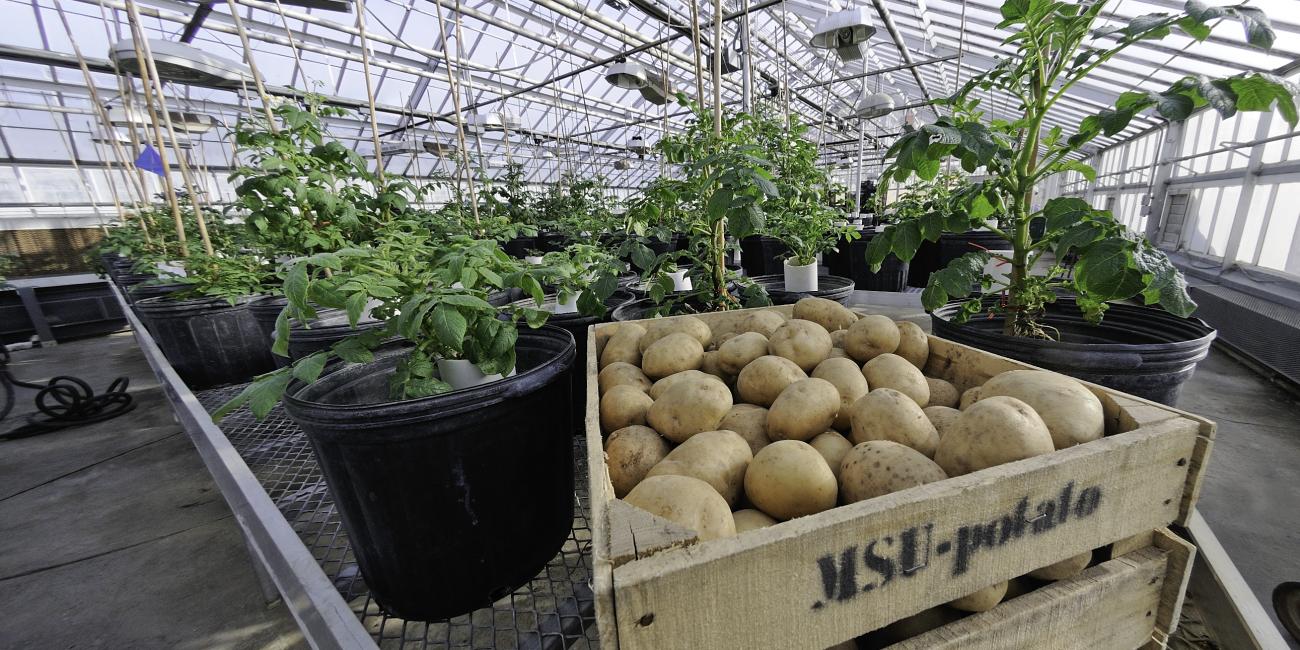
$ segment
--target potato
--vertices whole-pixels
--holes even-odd
[[[686,333],[676,332],[663,337],[643,350],[642,357],[642,370],[650,379],[659,379],[680,372],[699,369],[703,361],[704,350],[699,341]]]
[[[965,411],[971,405],[975,403],[980,399],[981,393],[981,387],[977,386],[969,389],[963,392],[959,404],[959,410]]]
[[[623,323],[618,330],[607,342],[600,356],[598,368],[603,369],[614,362],[622,362],[637,366],[641,365],[641,354],[639,344],[646,332],[645,328],[636,323]]]
[[[934,426],[941,439],[955,424],[957,419],[962,412],[954,408],[943,406],[928,406],[922,410],[926,416]]]
[[[770,406],[787,386],[799,380],[807,378],[806,373],[791,360],[779,356],[767,355],[750,362],[738,375],[736,384],[739,395],[746,402],[766,407]]]
[[[633,386],[623,385],[613,387],[600,398],[599,413],[602,430],[608,433],[632,425],[645,425],[647,412],[655,401],[640,388]]]
[[[1104,434],[1105,417],[1101,401],[1077,380],[1052,372],[1040,370],[1014,370],[998,374],[981,386],[980,399],[1001,395],[1013,397],[1026,403],[1038,413],[1050,432],[1056,449],[1062,449],[1101,438]]]
[[[736,532],[733,518],[725,500],[706,482],[689,476],[664,475],[646,478],[630,491],[624,499],[627,503],[696,532],[700,541],[736,536]]]
[[[734,432],[722,430],[697,433],[669,452],[666,457],[648,471],[647,477],[666,475],[692,476],[708,483],[726,500],[729,507],[734,507],[741,494],[746,469],[754,457],[747,442]]]
[[[927,406],[939,406],[957,408],[960,402],[960,394],[955,386],[951,383],[945,380],[937,378],[925,377],[930,393]]]
[[[1001,602],[1007,591],[1008,583],[1004,581],[987,587],[973,593],[949,602],[950,606],[961,611],[974,612],[988,611]]]
[[[841,348],[837,347],[833,347],[827,356],[827,358],[840,358],[851,359],[847,352]]]
[[[665,377],[654,382],[647,393],[654,399],[658,399],[665,392],[675,384],[688,379],[699,379],[719,382],[724,383],[720,378],[698,370],[688,370]]]
[[[828,358],[818,365],[812,373],[810,377],[827,380],[836,387],[840,397],[840,407],[833,425],[836,430],[847,431],[851,425],[851,408],[854,403],[869,391],[869,385],[856,363],[848,358]]]
[[[705,352],[701,365],[700,371],[718,378],[725,383],[731,383],[734,379],[734,374],[725,372],[719,365],[719,352],[716,350]]]
[[[929,357],[928,335],[918,324],[910,321],[895,321],[900,333],[900,342],[894,353],[904,358],[919,369],[924,369]]]
[[[781,440],[766,446],[754,457],[745,475],[745,492],[751,503],[764,513],[778,520],[786,520],[827,510],[835,506],[837,494],[836,480],[825,460],[810,444],[795,440]]]
[[[995,396],[982,399],[965,410],[951,429],[939,442],[934,459],[951,476],[958,476],[998,465],[1052,452],[1054,447],[1050,433],[1038,414],[1022,401],[1008,396]]]
[[[768,409],[754,405],[741,403],[734,404],[718,424],[718,429],[734,431],[747,441],[754,455],[771,441],[767,434],[767,425]]]
[[[713,346],[714,350],[717,350],[729,340],[740,334],[736,332],[728,332],[721,334],[715,334],[713,341]]]
[[[851,325],[845,337],[844,348],[852,358],[861,363],[886,353],[893,353],[898,347],[900,340],[900,332],[894,321],[882,315],[866,315]]]
[[[793,318],[816,322],[829,332],[848,329],[857,319],[857,315],[846,307],[839,303],[829,299],[814,297],[805,297],[796,302],[793,309]]]
[[[842,457],[839,475],[840,499],[845,503],[852,503],[880,496],[912,487],[946,479],[947,475],[934,461],[908,446],[886,440],[876,440],[857,444]]]
[[[621,385],[629,385],[647,392],[651,388],[651,382],[637,366],[624,362],[614,362],[601,369],[598,376],[599,394],[604,395],[611,388]]]
[[[843,457],[849,452],[853,445],[850,441],[836,431],[826,431],[814,437],[809,444],[821,454],[838,480]]]
[[[1056,581],[1071,578],[1082,572],[1092,560],[1093,554],[1090,550],[1028,573],[1030,577],[1041,580]]]
[[[862,371],[871,389],[886,388],[894,389],[911,397],[920,408],[929,404],[929,387],[921,371],[901,357],[891,353],[885,353],[877,356],[864,364]]]
[[[708,325],[698,318],[691,316],[681,316],[670,318],[656,319],[648,322],[645,326],[645,335],[639,340],[639,349],[643,353],[653,344],[662,338],[675,333],[683,333],[689,335],[700,343],[702,347],[708,347],[712,341],[712,332]]]
[[[778,397],[770,407],[767,420],[767,432],[770,440],[808,440],[830,427],[834,422],[840,407],[840,395],[833,384],[823,379],[809,378],[791,383]]]
[[[606,440],[604,448],[607,458],[608,473],[617,498],[622,498],[645,477],[647,473],[669,453],[670,445],[655,430],[639,425],[633,425],[614,431]]]
[[[877,388],[861,398],[853,405],[851,416],[852,425],[850,439],[856,444],[877,440],[887,440],[906,445],[929,457],[933,457],[939,440],[939,433],[922,410],[911,398],[896,390],[888,388]]]
[[[707,379],[688,379],[675,383],[653,402],[646,413],[646,423],[672,442],[680,444],[699,432],[717,430],[717,425],[732,406],[732,396],[730,390],[720,381],[711,377]]]
[[[744,509],[733,512],[733,518],[737,534],[761,528],[769,527],[779,522],[758,510],[752,509]]]
[[[770,336],[781,326],[786,322],[786,318],[778,312],[770,310],[760,310],[750,314],[742,321],[737,330],[739,332],[756,332],[762,334],[765,338]]]
[[[830,332],[833,348],[840,349],[844,349],[845,340],[848,334],[847,328]]]
[[[724,371],[736,376],[751,362],[760,357],[767,355],[769,347],[768,339],[760,333],[754,332],[744,332],[730,339],[719,348],[719,365]]]
[[[789,359],[806,372],[810,371],[827,358],[832,347],[829,333],[819,324],[807,320],[790,319],[769,338],[768,347],[770,354]]]

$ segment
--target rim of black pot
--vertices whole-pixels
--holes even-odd
[[[246,308],[255,296],[245,296],[238,298],[233,305],[225,298],[205,296],[196,298],[182,299],[176,299],[170,296],[164,295],[134,302],[136,308],[148,311],[163,312],[206,311],[221,309],[235,309]]]
[[[411,423],[442,421],[466,413],[508,404],[508,400],[535,390],[537,381],[559,380],[575,361],[571,357],[566,368],[562,358],[576,356],[576,342],[571,333],[553,324],[534,329],[521,329],[518,336],[521,342],[527,338],[550,339],[558,351],[541,364],[496,381],[420,398],[374,402],[362,404],[338,404],[316,400],[315,395],[334,388],[339,382],[365,380],[373,375],[378,364],[394,364],[410,346],[405,343],[394,343],[385,353],[377,354],[373,361],[357,364],[337,364],[311,385],[295,379],[286,389],[283,400],[286,408],[296,421],[335,427],[344,424],[353,429],[385,429]],[[375,411],[386,411],[381,418],[374,417]]]
[[[1182,318],[1158,308],[1111,302],[1099,325],[1087,324],[1080,315],[1069,313],[1049,314],[1049,318],[1095,327],[1100,331],[1125,329],[1163,340],[1152,343],[1081,343],[1007,336],[998,331],[953,322],[950,317],[960,310],[962,301],[952,301],[931,312],[931,316],[953,327],[964,327],[964,334],[976,339],[1001,342],[1013,339],[1025,347],[1088,351],[1129,351],[1135,346],[1201,345],[1212,341],[1217,335],[1217,331],[1201,320],[1194,317]],[[1057,299],[1056,307],[1077,308],[1074,297],[1065,296]],[[987,306],[1000,301],[1000,296],[984,296],[981,301]],[[999,315],[987,320],[1002,323],[1005,317]],[[1184,332],[1183,336],[1173,338],[1177,332]]]

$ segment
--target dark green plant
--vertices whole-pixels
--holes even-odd
[[[169,299],[188,299],[204,297],[223,299],[233,305],[240,299],[261,293],[264,286],[274,278],[274,268],[263,258],[252,254],[217,255],[209,256],[202,253],[194,253],[183,261],[185,275],[181,276],[164,273],[159,279],[150,283],[186,285],[183,289],[168,295]]]
[[[1138,297],[1183,317],[1195,310],[1183,278],[1164,253],[1116,221],[1109,211],[1095,209],[1079,198],[1060,197],[1047,201],[1039,211],[1030,207],[1035,188],[1050,176],[1075,170],[1093,182],[1097,173],[1078,159],[1081,148],[1102,134],[1111,136],[1123,131],[1137,114],[1150,109],[1169,121],[1186,120],[1197,108],[1208,105],[1226,119],[1241,111],[1277,111],[1292,127],[1297,123],[1296,86],[1272,74],[1251,71],[1220,79],[1189,75],[1160,92],[1131,91],[1121,94],[1113,106],[1083,119],[1072,135],[1043,125],[1048,112],[1081,81],[1135,42],[1162,40],[1176,31],[1201,42],[1225,19],[1240,23],[1251,46],[1268,49],[1276,37],[1264,12],[1252,6],[1210,7],[1200,0],[1188,0],[1182,12],[1146,14],[1122,24],[1095,29],[1108,0],[1079,4],[1054,0],[1008,0],[1001,6],[1002,27],[1012,31],[1004,41],[1017,47],[1016,55],[1000,60],[991,70],[973,77],[959,92],[942,102],[952,112],[898,139],[889,150],[881,184],[911,178],[934,179],[946,159],[957,161],[967,173],[983,168],[990,177],[956,194],[949,214],[933,212],[897,223],[873,240],[867,259],[877,268],[891,250],[903,260],[911,259],[922,240],[936,241],[940,234],[984,227],[1011,241],[1011,256],[980,252],[965,255],[931,277],[921,299],[931,311],[952,299],[967,298],[975,285],[1007,294],[995,310],[1006,314],[1004,334],[1019,336],[1051,337],[1039,320],[1060,289],[1074,292],[1086,318],[1099,321],[1109,301]],[[978,95],[1001,93],[1019,102],[1020,115],[1012,121],[988,119],[979,109]],[[1032,274],[1036,262],[1051,250],[1059,259],[1072,249],[1079,258],[1069,278],[1057,264],[1044,275]],[[1009,280],[998,284],[983,271],[990,258],[1010,264]],[[1030,237],[1030,221],[1039,216],[1045,220],[1045,234],[1035,242]],[[964,302],[963,319],[982,310],[978,298]]]

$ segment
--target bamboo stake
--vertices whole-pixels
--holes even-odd
[[[702,106],[705,97],[703,81],[703,70],[700,41],[699,16],[697,0],[689,0],[691,22],[692,40],[692,47],[694,58],[694,67],[696,87],[697,92],[696,97],[696,101]]]
[[[233,0],[226,0],[243,49],[245,62],[248,65],[260,98],[262,102],[262,107],[271,131],[278,134],[279,130],[274,118],[271,108],[270,96],[266,91],[259,71],[256,65],[248,36],[239,13],[239,9]]]
[[[204,215],[204,202],[200,199],[178,140],[160,77],[147,38],[143,38],[143,29],[139,29],[142,37],[136,40],[137,51],[142,53],[155,98],[160,107],[167,133],[170,140],[195,217],[204,251],[209,257],[214,254]],[[130,6],[135,7],[133,0]]]
[[[364,0],[356,0],[356,23],[361,51],[363,77],[365,82],[369,111],[369,118],[372,130],[372,135],[376,164],[376,175],[381,190],[385,184],[384,162],[381,149],[377,119],[377,114],[370,70],[370,60],[364,22],[365,7]]]
[[[722,131],[721,73],[722,53],[722,22],[723,12],[721,0],[714,0],[714,17],[713,60],[712,79],[713,85],[714,125],[714,135],[720,138]]]
[[[446,23],[443,16],[441,3],[434,2],[439,26],[443,31],[442,43],[445,65],[451,94],[455,111],[455,121],[459,146],[463,177],[467,184],[472,212],[476,224],[480,223],[473,176],[469,169],[467,142],[464,133],[464,121],[461,108],[458,86],[450,64],[451,60],[450,49],[447,43]]]
[[[150,73],[147,64],[139,69],[147,110],[151,120],[153,133],[163,172],[162,176],[165,194],[170,205],[177,237],[180,257],[187,259],[189,255],[183,221],[170,172],[170,167],[156,109],[153,100],[153,95],[149,78]],[[126,0],[125,4],[128,11],[128,16],[133,32],[135,49],[138,60],[146,60],[140,45],[145,38],[144,32],[134,0]]]

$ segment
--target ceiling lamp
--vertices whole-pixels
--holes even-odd
[[[381,151],[384,156],[412,155],[424,152],[423,145],[412,140],[401,140],[396,141],[381,143]]]
[[[163,136],[164,145],[168,147],[187,150],[192,149],[194,145],[191,139],[183,133],[176,133],[175,143],[165,132]],[[158,144],[151,138],[143,134],[139,144],[144,145],[154,145]]]
[[[662,105],[666,104],[673,93],[672,84],[664,75],[654,71],[646,71],[647,84],[638,89],[644,99],[656,105]]]
[[[195,134],[207,132],[215,126],[215,120],[209,115],[194,112],[173,110],[168,112],[173,129],[180,132]],[[109,106],[107,111],[110,124],[114,126],[129,126],[133,124],[139,127],[148,127],[152,124],[146,112],[128,106],[114,107]]]
[[[876,30],[872,24],[869,11],[866,6],[838,11],[823,17],[817,22],[811,42],[812,47],[835,49],[843,62],[862,60],[866,43]]]
[[[213,55],[197,47],[184,43],[149,38],[148,45],[153,57],[158,76],[163,80],[204,86],[223,87],[237,87],[252,79],[249,68],[241,63]],[[121,70],[139,75],[141,70],[141,61],[137,56],[134,39],[126,39],[111,45],[108,58]]]
[[[520,118],[504,111],[495,111],[484,114],[472,112],[467,116],[466,125],[469,132],[474,133],[482,133],[492,131],[518,130],[522,124]]]
[[[114,129],[97,129],[92,132],[91,137],[92,142],[103,144],[109,144],[130,145],[132,141],[128,136]]]
[[[623,159],[618,159],[613,163],[613,167],[617,170],[626,170],[630,169],[630,161]]]
[[[605,69],[605,80],[616,87],[627,89],[642,89],[649,83],[649,73],[643,65],[634,61],[619,61]]]
[[[894,97],[887,93],[877,92],[869,95],[865,95],[858,101],[854,112],[856,116],[868,119],[873,119],[883,117],[891,113],[895,108],[895,102]]]
[[[456,145],[433,139],[426,139],[421,143],[423,152],[442,158],[453,158],[458,154],[459,150]]]

